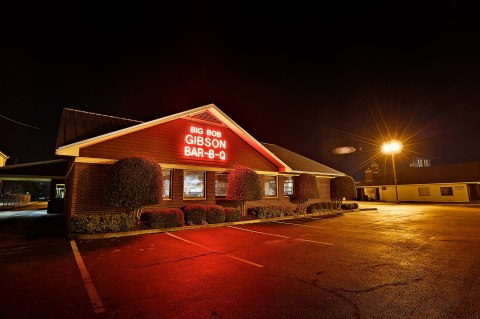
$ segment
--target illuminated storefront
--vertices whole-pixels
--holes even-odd
[[[143,122],[65,108],[62,117],[57,142],[56,155],[70,159],[65,185],[67,214],[112,213],[119,212],[118,208],[109,207],[104,204],[103,195],[110,165],[121,158],[136,156],[148,156],[157,160],[163,171],[163,200],[159,207],[182,207],[190,203],[209,204],[226,204],[226,196],[228,185],[228,171],[238,164],[254,169],[262,178],[264,193],[264,199],[250,205],[294,205],[291,200],[294,195],[294,176],[303,173],[309,173],[317,176],[321,191],[320,201],[330,201],[330,179],[345,174],[276,145],[258,142],[214,105],[208,105],[148,122]]]

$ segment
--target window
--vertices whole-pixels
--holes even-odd
[[[65,184],[56,184],[56,194],[55,198],[59,198],[63,199],[65,196]]]
[[[440,187],[441,196],[453,196],[453,188],[451,187]]]
[[[222,173],[218,173],[216,174],[215,187],[215,195],[219,197],[223,197],[227,196],[228,176],[228,174]]]
[[[284,195],[287,196],[292,196],[294,192],[293,177],[289,176],[290,177],[284,177]]]
[[[205,171],[184,171],[184,198],[201,199],[205,198]]]
[[[276,197],[277,195],[277,177],[275,176],[264,176],[264,195],[267,197]]]
[[[163,171],[162,169],[163,181],[163,198],[166,199],[170,199],[171,197],[171,191],[172,181],[171,183],[172,177],[172,169],[164,169]]]
[[[418,190],[419,196],[430,196],[430,191],[429,187],[418,187]]]

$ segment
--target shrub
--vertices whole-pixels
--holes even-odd
[[[248,213],[256,216],[259,218],[269,218],[282,217],[295,214],[298,212],[294,209],[286,206],[254,206],[256,207],[251,207],[248,209]]]
[[[150,228],[161,228],[180,227],[184,225],[184,215],[181,209],[175,208],[170,209],[164,209],[158,210],[148,211],[145,213],[149,216]]]
[[[94,233],[109,232],[128,231],[134,226],[135,222],[135,218],[133,214],[125,213],[120,214],[109,214],[101,215],[97,214],[87,215],[74,215],[70,220],[70,228],[72,232],[77,233]]]
[[[105,198],[109,205],[117,207],[125,207],[133,210],[137,223],[140,221],[144,206],[157,204],[161,202],[162,198],[163,186],[162,174],[161,169],[156,160],[143,157],[132,157],[121,159],[114,164],[113,163],[111,179],[107,184]]]
[[[189,205],[185,206],[184,211],[185,223],[188,225],[202,225],[206,223],[206,210],[204,205]]]
[[[333,203],[331,202],[329,202],[327,203],[328,207],[329,210],[333,210],[334,208]]]
[[[295,181],[294,185],[295,191],[294,190],[295,197],[300,203],[299,210],[305,211],[306,207],[305,208],[306,203],[309,199],[318,198],[319,196],[319,188],[317,179],[314,175],[308,174],[302,174],[295,177]]]
[[[224,209],[225,213],[225,221],[227,222],[231,222],[240,221],[241,219],[241,214],[240,209],[236,208],[225,207]]]
[[[327,210],[328,208],[328,203],[326,202],[322,202],[324,203],[320,203],[322,204],[322,208],[323,210]]]
[[[338,176],[331,180],[330,189],[331,187],[331,197],[336,201],[342,203],[343,198],[350,199],[354,198],[356,194],[356,189],[355,182],[353,178],[349,176]]]
[[[225,222],[226,217],[225,215],[225,211],[223,207],[219,205],[209,205],[207,206],[206,207],[206,221],[210,224],[222,223]]]
[[[357,203],[345,203],[341,205],[341,208],[347,210],[357,209],[359,207]]]
[[[245,211],[245,202],[250,201],[260,200],[262,197],[262,189],[260,177],[255,171],[249,168],[237,165],[236,165],[233,170],[229,173],[227,189],[227,194],[226,199],[234,201],[240,205],[242,215]]]
[[[313,203],[307,207],[307,213],[315,213],[321,211],[322,211],[323,208],[322,203]]]

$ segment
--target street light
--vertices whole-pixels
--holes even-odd
[[[382,149],[383,153],[392,155],[392,160],[394,179],[395,187],[396,199],[396,203],[399,204],[397,181],[395,163],[394,156],[395,154],[400,152],[402,148],[402,144],[397,141],[393,140],[385,143],[382,145]]]

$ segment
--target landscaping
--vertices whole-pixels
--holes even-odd
[[[258,220],[260,221],[271,218],[280,218],[310,215],[323,216],[328,217],[338,215],[343,210],[353,210],[359,208],[357,203],[340,204],[333,202],[311,203],[304,212],[296,207],[267,205],[268,206],[252,206],[247,209],[247,214],[242,216],[239,208],[224,207],[219,205],[187,205],[181,209],[177,208],[159,209],[145,209],[140,225],[135,223],[135,218],[133,213],[116,214],[101,214],[79,215],[72,216],[70,223],[70,229],[71,233],[86,234],[116,232],[135,230],[158,229],[164,229],[182,227],[218,224],[236,222]]]

